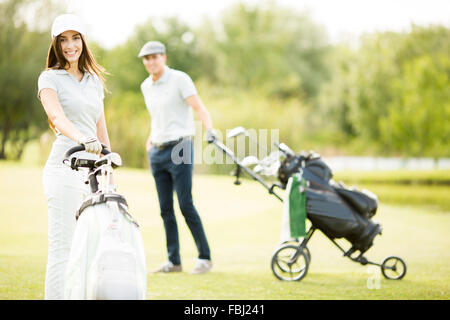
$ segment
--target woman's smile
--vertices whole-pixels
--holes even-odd
[[[66,60],[70,62],[74,62],[78,60],[81,54],[82,50],[82,46],[83,46],[80,34],[78,32],[69,30],[71,31],[66,31],[61,34],[61,48],[64,56]]]

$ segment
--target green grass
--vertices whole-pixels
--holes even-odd
[[[443,211],[450,212],[450,170],[423,170],[419,171],[403,170],[397,170],[393,171],[374,171],[370,172],[364,171],[342,171],[335,174],[334,181],[342,181],[348,186],[354,185],[359,189],[366,188],[377,195],[381,203],[400,205],[427,206]]]
[[[338,181],[341,180],[354,183],[367,183],[372,184],[376,183],[385,184],[400,184],[423,185],[450,185],[450,170],[399,170],[377,171],[360,171],[346,170],[335,173],[334,179]]]
[[[408,268],[405,278],[399,281],[385,280],[375,268],[376,276],[381,276],[380,289],[368,289],[367,282],[373,270],[366,266],[362,266],[343,258],[341,252],[318,231],[309,243],[312,259],[308,275],[300,282],[284,282],[276,280],[270,269],[270,259],[279,242],[282,204],[254,181],[244,180],[241,186],[234,186],[232,177],[204,175],[195,175],[193,189],[194,201],[202,218],[211,247],[214,266],[212,273],[201,275],[190,275],[196,255],[196,248],[178,207],[176,211],[179,226],[183,272],[179,274],[148,274],[147,299],[450,299],[450,236],[448,231],[450,226],[450,211],[440,207],[424,205],[427,201],[415,204],[401,205],[390,205],[382,201],[375,219],[383,225],[383,234],[375,239],[374,245],[367,254],[368,258],[380,262],[388,255],[398,255],[406,261]],[[47,209],[42,187],[42,168],[0,161],[0,220],[0,299],[43,299],[45,270],[47,250]],[[145,246],[148,270],[156,269],[166,258],[164,232],[153,179],[149,171],[122,168],[116,171],[116,183],[130,205],[130,210],[140,223]],[[412,195],[417,186],[401,186],[404,194]],[[418,198],[424,192],[420,191],[412,197]],[[345,240],[338,240],[342,245],[347,246]]]

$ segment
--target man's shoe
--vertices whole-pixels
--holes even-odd
[[[210,271],[212,267],[212,263],[210,260],[204,259],[197,259],[195,268],[189,273],[194,274],[201,274],[206,273]]]
[[[168,261],[164,263],[160,267],[152,272],[153,273],[165,273],[176,272],[180,272],[182,271],[182,267],[181,264],[177,265],[174,265],[172,262]]]

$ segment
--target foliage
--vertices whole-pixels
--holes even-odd
[[[434,156],[449,155],[450,145],[450,83],[449,79],[450,73],[450,57],[441,53],[433,60],[430,56],[424,55],[404,63],[402,76],[392,81],[392,89],[397,93],[388,104],[387,115],[380,120],[380,143],[392,150],[397,150],[403,154],[416,155],[430,155]]]
[[[105,112],[108,130],[111,142],[111,148],[116,152],[122,155],[124,165],[134,167],[140,167],[142,168],[147,166],[147,158],[145,148],[145,143],[149,133],[149,116],[145,108],[144,102],[141,94],[132,91],[128,91],[118,95],[112,95],[108,103],[105,107]]]
[[[139,86],[148,75],[137,55],[141,47],[149,40],[160,40],[167,46],[168,66],[188,73],[195,82],[201,97],[212,115],[214,126],[223,133],[228,129],[238,126],[254,129],[279,129],[280,139],[296,150],[313,149],[326,155],[341,154],[375,154],[379,155],[444,157],[450,155],[450,98],[449,94],[450,60],[450,29],[443,26],[412,26],[408,32],[382,32],[367,34],[361,37],[357,47],[343,43],[330,45],[323,27],[314,22],[307,12],[300,12],[268,0],[255,4],[241,2],[230,6],[214,21],[205,19],[194,28],[176,17],[153,17],[137,27],[125,43],[108,50],[89,40],[89,45],[97,60],[108,72],[106,86],[108,90],[105,101],[106,117],[113,149],[125,155],[124,160],[131,167],[145,167],[147,163],[144,146],[150,129],[150,121]],[[10,0],[1,2],[0,27],[0,92],[2,97],[0,117],[0,158],[18,158],[29,138],[38,138],[46,129],[45,115],[36,96],[37,78],[43,68],[49,42],[47,34],[52,20],[61,10],[54,1]],[[48,7],[47,14],[37,14],[34,19],[24,19],[31,12],[41,12]],[[219,172],[218,168],[210,167],[212,171]],[[203,172],[207,167],[197,168]]]
[[[210,32],[208,40],[210,48],[216,58],[216,65],[215,72],[220,83],[241,90],[248,90],[254,88],[259,88],[266,93],[265,96],[314,98],[317,93],[319,86],[327,77],[327,69],[324,62],[328,51],[327,39],[323,27],[315,24],[306,13],[296,11],[291,8],[278,7],[273,1],[266,1],[258,5],[239,4],[232,6],[223,14],[220,26],[215,32]],[[202,28],[215,30],[211,23]]]
[[[332,81],[324,86],[319,101],[327,121],[334,122],[336,131],[344,132],[347,138],[360,140],[377,147],[377,152],[407,156],[449,156],[450,97],[448,88],[450,87],[450,29],[440,26],[419,27],[414,25],[409,33],[394,33],[390,32],[370,34],[361,38],[361,46],[355,51],[344,48],[337,49],[335,58],[339,62],[335,65]]]
[[[2,98],[0,102],[0,143],[0,159],[9,158],[17,159],[21,157],[24,147],[29,140],[39,134],[46,125],[45,115],[36,96],[37,90],[37,79],[44,66],[46,53],[50,42],[47,34],[39,31],[29,31],[20,14],[28,6],[35,3],[28,1],[6,1],[0,3],[0,94]],[[46,2],[40,4],[45,6]]]
[[[322,28],[314,23],[306,14],[276,7],[272,2],[265,2],[265,6],[254,6],[239,4],[232,6],[224,14],[219,24],[206,20],[195,30],[173,17],[163,19],[151,18],[145,23],[136,27],[135,31],[126,43],[110,50],[100,61],[111,74],[107,84],[112,94],[105,101],[107,119],[112,143],[117,151],[132,150],[126,153],[128,165],[140,167],[145,166],[146,158],[140,158],[150,125],[143,98],[139,98],[141,83],[148,75],[137,55],[143,44],[150,40],[158,40],[166,44],[169,67],[187,72],[196,83],[201,97],[212,115],[214,126],[225,134],[226,129],[241,125],[252,129],[278,129],[287,140],[299,145],[301,128],[308,128],[306,116],[307,101],[316,95],[321,82],[326,78],[327,70],[324,61],[328,49]],[[124,124],[115,121],[126,118],[135,125],[124,128]],[[298,131],[297,137],[290,136],[293,131]],[[128,99],[134,92],[133,100]],[[137,136],[133,130],[140,131]],[[213,166],[212,171],[219,170]]]

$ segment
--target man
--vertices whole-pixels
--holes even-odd
[[[210,271],[212,265],[209,246],[201,220],[193,203],[192,195],[193,149],[192,137],[196,134],[192,109],[194,109],[206,130],[208,142],[213,142],[216,138],[216,134],[212,127],[210,114],[198,96],[195,86],[191,79],[186,73],[169,68],[166,64],[167,59],[165,46],[160,42],[151,40],[144,45],[138,55],[150,75],[141,85],[146,105],[151,117],[151,131],[147,141],[146,147],[152,173],[154,177],[159,199],[160,209],[165,228],[168,259],[156,272],[182,272],[177,224],[173,206],[173,190],[177,193],[180,209],[191,232],[199,253],[194,270],[190,273],[201,274]],[[183,161],[179,161],[179,156],[183,156]],[[181,145],[181,155],[178,151]]]

